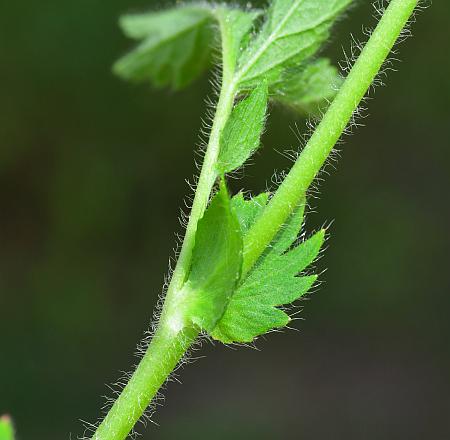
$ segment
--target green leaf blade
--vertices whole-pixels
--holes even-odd
[[[191,271],[180,295],[181,300],[177,305],[177,309],[182,309],[185,317],[202,329],[209,331],[213,328],[222,315],[240,275],[242,260],[242,236],[239,223],[235,213],[232,209],[230,200],[224,182],[220,190],[211,202],[203,217],[199,222],[196,237],[196,243],[193,251]]]
[[[242,192],[240,192],[231,199],[232,206],[237,216],[241,229],[243,236],[247,231],[264,209],[268,201],[269,197],[269,193],[262,193],[257,196],[252,198],[249,200],[244,199],[244,196]]]
[[[243,89],[249,89],[255,87],[262,79],[266,79],[271,85],[278,83],[282,80],[282,76],[285,70],[299,65],[302,62],[316,53],[321,46],[322,42],[327,39],[328,33],[322,28],[317,30],[304,32],[300,41],[296,35],[277,38],[278,45],[272,49],[264,52],[253,60],[249,60],[248,68],[248,72],[243,76],[240,84]]]
[[[210,17],[210,11],[206,8],[198,6],[182,6],[175,8],[154,12],[135,14],[127,14],[120,17],[119,24],[122,30],[127,37],[139,40],[146,38],[164,39],[172,37],[179,33],[183,32],[197,26],[201,21],[206,20]]]
[[[113,69],[118,76],[134,82],[150,81],[156,87],[170,86],[175,89],[179,89],[187,85],[199,76],[209,64],[211,56],[211,42],[214,38],[214,33],[211,25],[213,18],[208,8],[197,6],[185,6],[154,13],[124,16],[120,22],[122,28],[125,34],[131,38],[143,40],[136,48],[116,62]]]
[[[303,114],[318,113],[319,110],[323,110],[335,95],[343,80],[336,67],[332,65],[329,60],[325,59],[319,59],[308,65],[301,71],[288,72],[283,81],[274,91],[273,98]]]
[[[302,271],[310,265],[317,257],[325,239],[325,230],[322,229],[307,240],[280,257],[284,259],[284,264],[287,268],[291,268],[296,273]]]
[[[228,65],[233,69],[235,68],[240,52],[245,48],[251,30],[256,19],[262,14],[262,10],[254,10],[244,11],[237,8],[225,7],[219,7],[213,12],[219,22],[222,29],[222,37],[223,39],[222,44],[224,51],[223,55],[227,58]]]
[[[246,304],[240,308],[240,314],[234,314],[231,320],[228,317],[228,309],[219,323],[211,334],[213,338],[227,344],[232,343],[249,343],[253,341],[257,335],[261,335],[274,328],[280,328],[285,326],[289,323],[290,319],[286,313],[279,309],[267,307],[256,303],[250,307]]]
[[[322,230],[292,249],[290,249],[297,238],[303,221],[304,200],[293,213],[287,223],[275,238],[271,246],[264,255],[260,257],[255,266],[239,284],[232,296],[223,315],[210,334],[214,339],[227,343],[238,342],[242,343],[251,342],[258,336],[272,329],[285,327],[290,320],[288,314],[276,307],[291,303],[306,294],[317,280],[317,275],[298,276],[316,259],[323,244],[325,231]],[[261,213],[264,207],[256,209],[252,206],[250,201],[244,200],[242,195],[234,196],[239,214],[246,219],[246,228]],[[252,210],[255,209],[256,215]]]
[[[271,273],[269,278],[260,279],[255,284],[254,279],[247,282],[233,295],[233,302],[238,302],[247,303],[251,299],[267,306],[279,306],[291,303],[305,294],[311,287],[317,279],[317,275],[313,275],[298,277],[290,277],[283,273]]]
[[[328,37],[330,29],[334,21],[344,10],[350,4],[351,0],[274,0],[269,11],[265,24],[257,37],[243,54],[239,61],[239,76],[242,89],[254,87],[261,79],[265,78],[272,84],[282,80],[283,72],[287,69],[298,65],[314,54]]]
[[[294,242],[297,238],[300,232],[303,222],[305,206],[306,200],[304,199],[300,202],[299,206],[295,209],[288,222],[284,225],[281,228],[270,247],[269,253],[278,255],[284,253]]]
[[[263,129],[265,120],[268,96],[268,90],[266,82],[262,82],[259,86],[254,89],[249,95],[235,106],[221,136],[220,151],[218,162],[218,174],[224,174],[230,172],[240,167],[260,146],[260,139]]]

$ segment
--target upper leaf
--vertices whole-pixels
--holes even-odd
[[[218,8],[213,10],[214,15],[219,22],[222,32],[222,43],[225,54],[223,54],[230,67],[234,69],[239,56],[246,46],[248,42],[250,31],[256,18],[262,14],[262,10],[254,10],[244,11],[240,9],[226,6],[219,6]]]
[[[238,74],[242,88],[253,88],[262,79],[266,79],[272,84],[281,80],[283,72],[288,68],[296,66],[315,53],[328,36],[330,28],[337,16],[344,10],[351,0],[274,0],[269,10],[265,24],[258,35],[243,54],[239,61]]]
[[[300,72],[294,71],[286,74],[285,78],[273,95],[275,99],[289,106],[302,113],[316,113],[325,106],[334,96],[343,81],[336,67],[330,64],[328,59],[323,58],[309,64]]]
[[[228,173],[241,166],[260,145],[260,139],[264,125],[268,95],[267,84],[263,81],[259,86],[252,91],[248,97],[237,104],[234,108],[221,136],[220,145],[220,153],[218,161],[218,170],[219,174]]]
[[[125,34],[133,39],[143,39],[142,43],[131,52],[118,60],[114,66],[115,73],[128,80],[137,81],[149,80],[156,86],[165,86],[169,85],[176,89],[185,86],[198,76],[208,66],[212,49],[211,41],[215,37],[211,26],[213,18],[209,9],[201,6],[184,6],[164,11],[133,15],[126,15],[120,20],[120,24]]]
[[[177,313],[181,313],[202,329],[211,331],[223,313],[239,277],[242,263],[242,236],[238,219],[232,207],[225,184],[222,182],[220,190],[211,202],[203,217],[199,222],[196,235],[196,241],[192,257],[192,265],[187,281],[178,295],[176,307]]]
[[[305,294],[316,280],[318,276],[297,276],[315,260],[323,243],[324,237],[324,230],[320,231],[307,240],[292,249],[288,250],[296,240],[303,220],[304,202],[300,205],[277,235],[265,254],[258,260],[255,266],[239,284],[232,296],[222,317],[210,334],[214,338],[225,343],[240,342],[251,342],[256,337],[271,329],[285,326],[290,320],[289,316],[277,307],[284,304],[288,304]],[[251,201],[243,201],[242,195],[238,195],[238,201],[232,203],[241,208],[235,210],[241,223],[246,227],[257,218],[265,207]],[[266,199],[265,195],[260,201]]]
[[[205,3],[190,3],[192,4],[157,12],[126,15],[120,19],[120,25],[126,36],[138,40],[144,40],[134,50],[120,59],[114,66],[114,71],[123,78],[134,81],[150,81],[156,86],[170,86],[176,89],[182,88],[198,77],[207,67],[210,62],[212,50],[215,45],[217,27],[214,22],[219,22],[224,49],[224,57],[228,66],[234,69],[239,54],[244,47],[255,19],[262,13],[258,10],[244,11],[234,7],[209,5]]]

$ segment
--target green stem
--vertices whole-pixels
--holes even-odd
[[[280,227],[287,219],[301,200],[310,185],[319,172],[328,156],[345,129],[351,118],[380,69],[418,3],[418,0],[392,0],[354,65],[341,88],[294,165],[262,214],[248,232],[244,239],[244,250],[243,273],[247,273],[252,267],[274,237]]]
[[[223,84],[221,90],[207,149],[205,155],[187,227],[181,250],[178,258],[176,267],[172,276],[171,283],[169,287],[168,294],[172,291],[176,291],[181,288],[189,271],[192,253],[195,243],[195,236],[198,222],[203,215],[208,203],[211,192],[217,177],[216,165],[219,153],[220,145],[220,136],[232,110],[236,89],[233,83],[224,75]]]
[[[124,440],[150,403],[162,385],[199,334],[199,330],[177,320],[173,313],[176,308],[175,296],[181,289],[189,272],[198,222],[203,215],[208,203],[210,195],[217,177],[216,165],[220,148],[220,136],[231,113],[237,89],[236,84],[233,79],[235,65],[229,57],[231,50],[227,47],[231,44],[221,25],[222,33],[222,46],[223,60],[222,85],[210,136],[181,250],[177,262],[167,293],[157,330],[144,356],[124,389],[94,434],[91,440]]]
[[[158,330],[154,336],[149,347],[133,375],[108,413],[93,436],[91,440],[124,440],[147,408],[149,404],[169,375],[174,369],[182,357],[198,335],[198,331],[191,329],[175,332],[165,327]]]
[[[176,303],[174,299],[181,288],[189,271],[198,222],[206,208],[217,174],[215,169],[220,147],[220,136],[231,112],[237,88],[233,79],[234,67],[227,56],[230,52],[227,48],[228,40],[222,37],[223,53],[223,82],[215,117],[182,248],[168,291],[157,332],[132,377],[93,436],[92,440],[123,440],[143,413],[161,386],[198,335],[198,330],[180,323],[172,314]],[[244,241],[244,273],[250,269],[273,238],[278,230],[298,204],[342,133],[410,16],[418,0],[392,0],[387,10],[326,114],[287,177],[279,188],[262,215],[248,233]]]

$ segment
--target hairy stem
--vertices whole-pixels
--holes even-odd
[[[169,375],[175,368],[186,351],[196,338],[199,332],[194,329],[188,329],[178,332],[174,332],[169,328],[159,328],[154,336],[148,349],[130,380],[93,436],[92,440],[124,440],[128,434],[147,408],[149,404]]]
[[[183,285],[189,272],[198,222],[206,209],[212,189],[217,178],[216,167],[220,146],[220,136],[231,113],[237,88],[236,81],[233,77],[235,67],[229,59],[228,41],[222,32],[223,72],[223,82],[207,150],[205,156],[181,252],[167,294],[158,329],[139,365],[119,397],[93,436],[92,440],[123,440],[143,413],[161,386],[198,335],[198,329],[186,324],[180,325],[171,315],[176,308],[174,298]],[[243,274],[249,271],[281,226],[299,203],[350,120],[352,115],[375,77],[419,0],[392,0],[381,20],[324,117],[286,178],[262,214],[244,238],[244,251]]]
[[[234,85],[229,78],[225,76],[225,69],[224,72],[223,83],[214,119],[210,137],[198,183],[185,235],[181,249],[168,291],[169,296],[171,291],[178,290],[182,287],[188,273],[190,266],[192,252],[195,244],[195,236],[198,222],[202,216],[207,206],[212,189],[217,177],[216,167],[220,146],[220,136],[232,110],[236,89]]]
[[[173,323],[170,315],[174,309],[174,298],[176,294],[182,287],[189,272],[197,227],[199,221],[203,215],[208,203],[210,195],[217,177],[216,166],[220,148],[220,136],[231,113],[237,89],[233,80],[234,66],[229,57],[229,43],[226,33],[222,31],[222,44],[223,62],[222,85],[210,136],[181,250],[177,262],[167,293],[157,330],[144,356],[124,389],[92,437],[93,440],[124,440],[127,435],[142,415],[162,385],[199,334],[199,330],[191,326],[178,327]]]
[[[300,202],[312,182],[319,172],[328,156],[345,129],[351,118],[390,52],[418,3],[418,0],[392,0],[333,101],[305,147],[299,156],[291,170],[278,189],[263,213],[248,232],[244,239],[244,250],[243,273],[247,273],[252,267],[274,237],[279,229]]]

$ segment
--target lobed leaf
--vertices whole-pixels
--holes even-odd
[[[262,79],[268,80],[270,85],[282,81],[282,76],[286,69],[299,65],[314,54],[328,37],[330,28],[335,20],[349,4],[352,0],[273,0],[264,25],[260,32],[240,58],[238,72],[242,88],[246,89],[255,87]]]
[[[317,275],[303,276],[297,276],[316,259],[324,240],[324,230],[320,231],[307,240],[292,249],[288,250],[296,240],[303,222],[304,201],[294,212],[282,230],[278,233],[269,249],[258,261],[252,271],[240,282],[232,296],[224,313],[211,333],[212,337],[225,343],[240,342],[251,342],[256,337],[267,332],[268,330],[285,326],[290,320],[289,315],[276,307],[291,303],[306,293],[317,279]],[[238,195],[233,199],[233,203],[241,207],[236,211],[240,224],[244,224],[247,229],[249,222],[253,222],[265,207],[261,208],[252,201],[243,201],[242,195]],[[268,199],[265,195],[261,200]]]
[[[269,250],[269,253],[281,254],[285,252],[296,240],[298,236],[302,226],[304,216],[304,212],[306,200],[304,198],[299,204],[297,208],[291,216],[289,221],[284,225],[282,227],[276,236]]]
[[[220,143],[220,152],[217,166],[219,174],[224,174],[232,171],[240,167],[260,145],[260,139],[264,125],[268,95],[267,84],[263,82],[251,92],[249,96],[237,104],[234,108],[221,136]]]
[[[212,48],[210,43],[214,38],[214,33],[212,27],[212,16],[208,8],[193,5],[180,7],[159,12],[125,16],[120,20],[120,24],[125,34],[131,38],[144,40],[135,49],[117,61],[113,68],[114,72],[125,79],[137,82],[144,81],[151,81],[156,87],[171,86],[176,89],[184,87],[201,74],[210,62]]]
[[[199,76],[210,64],[219,28],[222,42],[224,68],[231,72],[237,68],[235,80],[239,82],[241,90],[251,90],[260,86],[267,79],[272,98],[304,113],[314,113],[321,104],[333,97],[337,78],[336,69],[323,60],[308,65],[309,59],[328,36],[329,29],[336,18],[352,0],[274,0],[267,14],[266,21],[256,38],[251,39],[251,31],[256,19],[262,14],[261,10],[243,10],[235,7],[200,3],[193,3],[157,12],[125,15],[120,20],[120,25],[126,36],[141,42],[135,49],[117,61],[114,67],[115,73],[128,80],[136,82],[148,81],[157,87],[169,86],[175,89],[183,88]]]
[[[205,330],[210,331],[222,315],[240,276],[242,260],[242,235],[237,217],[231,206],[231,201],[224,183],[222,182],[220,190],[211,202],[203,217],[199,222],[196,237],[196,241],[192,257],[192,266],[187,280],[181,292],[179,292],[180,300],[177,306],[193,323]]]
[[[117,61],[113,68],[116,74],[124,78],[135,82],[150,81],[157,87],[170,86],[176,89],[182,88],[198,77],[208,66],[216,39],[216,30],[215,21],[219,22],[226,49],[224,54],[230,67],[234,68],[239,54],[244,47],[255,19],[262,13],[258,10],[244,11],[234,7],[209,5],[205,3],[192,3],[192,4],[161,11],[142,14],[125,15],[120,20],[120,25],[125,35],[136,40],[144,40],[134,50]]]

